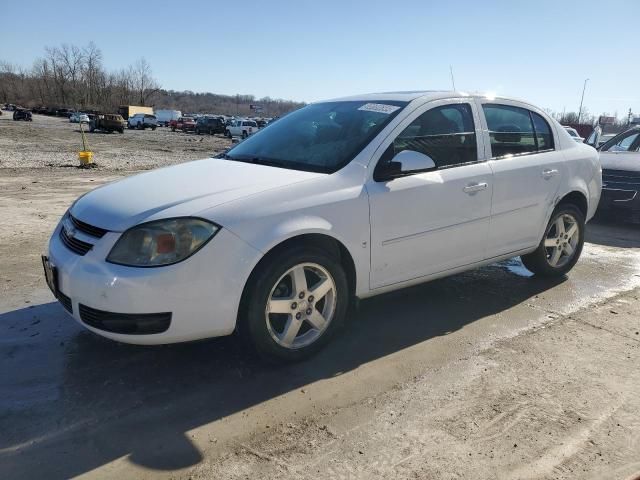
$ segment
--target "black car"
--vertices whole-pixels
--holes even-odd
[[[216,117],[199,117],[196,122],[195,133],[198,134],[206,133],[211,134],[219,133],[222,134],[225,132],[225,126],[224,122],[220,119]]]
[[[13,111],[13,120],[17,121],[20,120],[28,121],[32,121],[32,115],[31,111],[24,109],[18,109]]]
[[[600,160],[602,167],[602,192],[598,212],[600,216],[614,217],[635,222],[640,222],[640,126],[635,126],[615,136],[598,148],[600,152]]]

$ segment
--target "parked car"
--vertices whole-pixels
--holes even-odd
[[[172,120],[169,125],[172,131],[181,130],[184,132],[190,131],[194,131],[196,126],[196,120],[192,117],[188,117],[184,116],[176,120]]]
[[[628,130],[615,136],[599,147],[603,181],[602,192],[602,198],[600,204],[599,213],[640,223],[640,126]]]
[[[220,133],[220,134],[224,133],[226,128],[224,124],[220,119],[221,118],[204,116],[198,118],[196,122],[195,129],[196,134],[206,133],[211,134]]]
[[[606,134],[602,133],[602,128],[598,125],[587,138],[584,142],[585,143],[594,147],[597,148],[601,146],[617,135],[618,134],[612,133]]]
[[[130,129],[134,128],[139,129],[143,129],[150,128],[154,131],[157,127],[157,123],[155,115],[140,113],[138,113],[129,117],[128,122],[128,128]]]
[[[21,120],[28,121],[32,121],[32,112],[28,110],[19,108],[13,110],[13,120],[16,121]]]
[[[584,240],[585,224],[594,214],[601,194],[599,154],[592,148],[575,142],[555,120],[537,107],[516,100],[443,92],[406,92],[357,96],[308,105],[285,116],[214,159],[190,162],[140,174],[101,187],[77,199],[54,230],[43,262],[49,285],[60,302],[80,324],[100,335],[127,343],[162,344],[230,334],[235,331],[262,355],[279,360],[298,360],[310,355],[326,344],[344,321],[350,299],[368,297],[518,256],[535,275],[558,277],[567,274],[579,259]]]
[[[234,136],[238,136],[244,138],[246,138],[259,130],[257,123],[252,120],[243,119],[239,120],[236,120],[226,127],[225,135],[230,138]]]
[[[87,114],[79,112],[74,112],[69,118],[69,122],[74,123],[89,123],[89,117]]]
[[[575,141],[579,143],[583,143],[584,142],[584,138],[580,136],[578,132],[573,128],[568,126],[563,126],[563,127]]]
[[[89,127],[90,133],[98,130],[111,133],[112,132],[117,131],[122,134],[126,124],[122,116],[118,114],[99,114],[90,119]]]

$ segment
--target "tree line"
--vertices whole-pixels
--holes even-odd
[[[103,52],[91,41],[84,47],[65,44],[55,47],[45,47],[45,55],[35,60],[31,67],[27,68],[0,60],[0,102],[17,104],[29,108],[37,107],[66,108],[116,112],[119,105],[137,105],[180,110],[192,113],[217,113],[231,115],[248,115],[254,113],[250,108],[250,104],[259,104],[263,109],[262,115],[278,116],[300,107],[302,103],[266,97],[257,100],[253,95],[221,95],[210,93],[181,92],[163,89],[153,75],[151,65],[142,57],[133,64],[114,71],[107,71],[103,64]]]

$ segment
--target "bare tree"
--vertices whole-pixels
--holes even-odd
[[[131,68],[131,74],[132,86],[139,104],[143,106],[147,105],[151,97],[153,97],[159,90],[159,85],[152,75],[152,70],[150,64],[143,58],[139,58]]]

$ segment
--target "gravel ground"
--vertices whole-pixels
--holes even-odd
[[[173,132],[168,128],[160,127],[154,131],[150,130],[125,130],[124,134],[114,133],[87,133],[86,137],[90,151],[94,151],[94,161],[100,169],[115,171],[126,171],[150,169],[207,157],[224,150],[230,146],[231,142],[221,135],[196,135],[191,133]],[[78,153],[82,148],[82,140],[79,125],[70,123],[67,119],[37,115],[33,115],[33,122],[13,121],[10,112],[5,112],[0,118],[0,168],[31,168],[74,167],[78,165]]]

